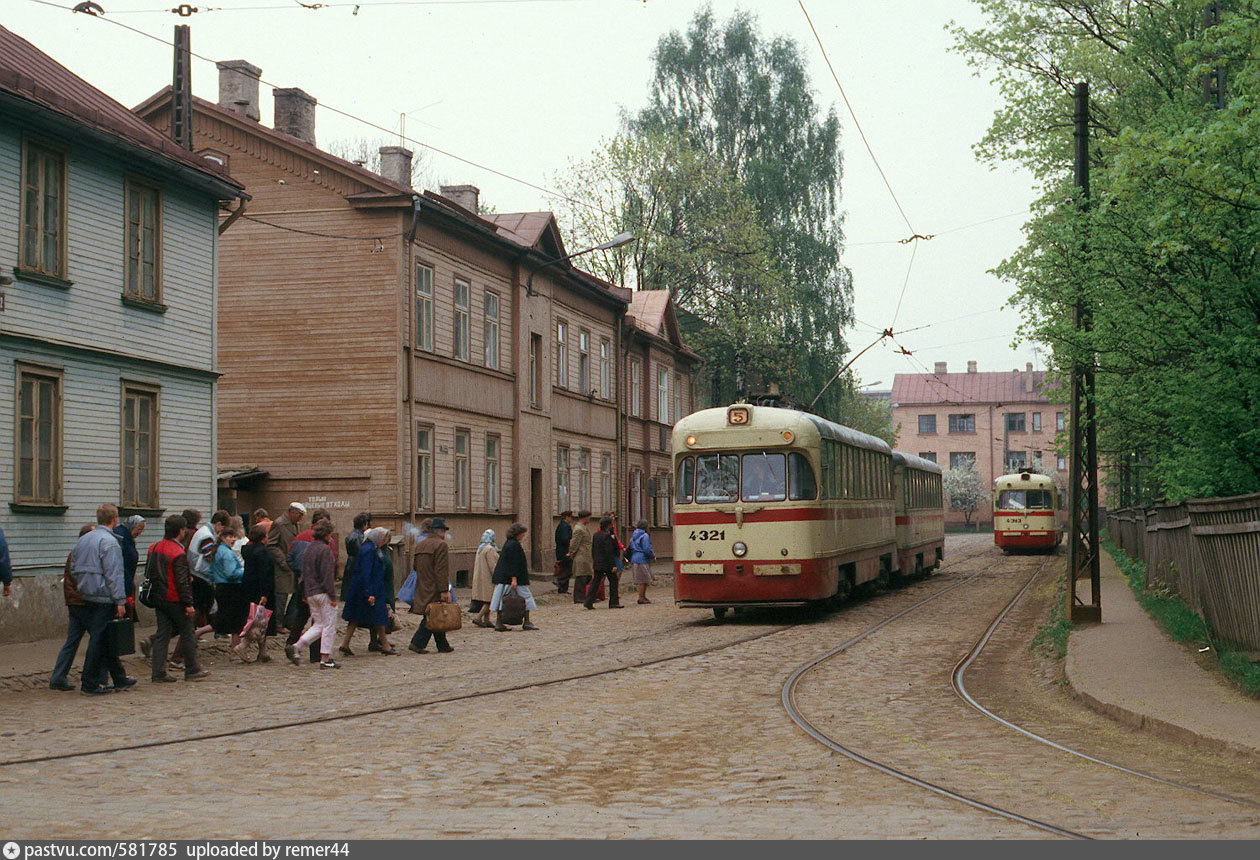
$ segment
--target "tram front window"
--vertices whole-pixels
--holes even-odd
[[[1052,494],[1046,490],[1008,490],[1000,492],[997,507],[1006,510],[1053,509]]]
[[[736,501],[739,497],[739,457],[733,454],[716,454],[696,457],[695,502],[700,503],[719,503]]]
[[[761,452],[743,454],[742,499],[747,502],[785,501],[787,488],[785,458],[783,454],[771,454]]]

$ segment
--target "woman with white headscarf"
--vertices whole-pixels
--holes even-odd
[[[478,627],[488,628],[493,626],[489,621],[490,604],[494,594],[493,573],[500,556],[500,551],[495,542],[495,532],[488,528],[483,534],[475,558],[472,585],[473,593],[469,611],[477,614],[472,623]]]
[[[379,653],[387,655],[397,655],[387,639],[389,620],[389,596],[386,585],[384,563],[379,550],[389,539],[389,529],[378,527],[366,531],[355,566],[354,575],[344,598],[345,603],[342,618],[348,622],[347,632],[340,649],[343,654],[350,654],[350,638],[357,627],[368,627],[372,629],[380,648]]]

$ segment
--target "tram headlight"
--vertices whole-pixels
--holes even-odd
[[[691,447],[695,446],[697,442],[697,438],[693,435],[687,436],[685,441],[687,446]]]
[[[732,551],[735,556],[742,559],[747,553],[748,549],[746,544],[742,541],[736,541],[732,547]]]

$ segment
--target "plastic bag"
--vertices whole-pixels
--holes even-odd
[[[240,633],[241,639],[246,642],[261,640],[265,635],[273,612],[262,604],[251,603],[248,616],[245,624]]]
[[[414,601],[418,581],[418,577],[416,571],[412,570],[397,594],[397,600],[410,604]]]

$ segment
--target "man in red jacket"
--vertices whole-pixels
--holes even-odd
[[[146,566],[146,575],[152,583],[152,593],[157,621],[157,631],[152,641],[151,664],[151,680],[155,683],[168,683],[176,680],[165,671],[170,636],[178,634],[183,655],[185,680],[201,680],[211,673],[199,666],[194,621],[196,610],[193,603],[191,576],[187,553],[183,543],[189,539],[191,531],[184,517],[179,514],[166,517],[164,539],[150,546]]]

